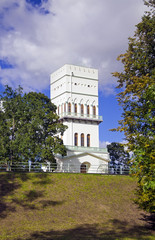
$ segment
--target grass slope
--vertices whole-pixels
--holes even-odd
[[[134,179],[128,176],[109,176],[99,175],[75,174],[29,173],[0,173],[0,183],[1,187],[0,198],[0,239],[3,240],[44,240],[80,240],[84,239],[99,240],[106,239],[110,240],[119,239],[137,239],[154,240],[153,230],[147,219],[149,216],[138,208],[133,202],[134,194],[136,183]]]

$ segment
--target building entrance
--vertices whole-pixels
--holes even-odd
[[[86,173],[87,172],[87,168],[86,164],[81,164],[80,171],[82,173]]]

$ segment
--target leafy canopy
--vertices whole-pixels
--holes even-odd
[[[62,135],[66,128],[64,125],[59,122],[59,118],[56,113],[56,106],[52,103],[48,97],[41,93],[31,92],[23,94],[21,86],[20,88],[13,90],[11,87],[7,86],[1,96],[1,101],[3,101],[3,111],[1,108],[0,115],[0,160],[11,161],[43,161],[47,160],[51,162],[55,162],[55,158],[54,155],[58,153],[64,155],[66,154],[66,150],[61,139],[60,140],[59,135]]]
[[[111,144],[107,145],[107,149],[109,153],[111,161],[111,165],[113,166],[117,165],[121,165],[125,167],[129,165],[129,153],[124,149],[124,145],[116,142],[112,142]]]
[[[119,122],[120,126],[116,129],[119,131],[124,131],[128,145],[128,149],[133,152],[132,166],[133,174],[138,178],[137,203],[143,208],[151,212],[155,212],[155,198],[154,200],[155,192],[155,148],[154,150],[155,142],[155,85],[155,41],[154,43],[155,35],[155,2],[151,0],[149,1],[145,1],[145,4],[151,7],[150,11],[146,12],[142,18],[142,20],[136,27],[136,31],[134,37],[129,39],[128,49],[125,54],[121,54],[118,58],[123,64],[124,68],[123,72],[116,72],[112,74],[119,79],[117,88],[122,90],[118,95],[118,101],[123,109],[122,120]]]

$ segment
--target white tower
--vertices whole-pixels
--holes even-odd
[[[98,115],[98,70],[94,69],[76,66],[66,64],[61,68],[52,74],[51,75],[51,99],[53,103],[57,106],[57,113],[60,117],[64,124],[68,126],[68,128],[64,134],[63,139],[65,145],[74,146],[95,147],[99,147],[99,130],[98,126],[101,121],[102,123],[102,117]]]
[[[68,153],[69,156],[77,155],[78,153],[95,152],[100,153],[98,152],[103,152],[103,149],[99,149],[99,125],[102,121],[102,117],[98,114],[98,70],[96,69],[89,68],[71,65],[66,64],[61,68],[51,74],[50,82],[50,86],[51,100],[57,107],[57,113],[64,125],[68,125],[68,129],[65,132],[63,138],[64,145],[73,153],[69,152]],[[107,153],[104,148],[104,158]],[[105,158],[108,159],[108,157]]]

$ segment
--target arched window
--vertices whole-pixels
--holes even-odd
[[[87,134],[87,147],[90,147],[90,134]]]
[[[66,103],[64,103],[64,112],[66,112]]]
[[[84,106],[85,105],[81,104],[81,113],[82,117],[84,113]]]
[[[81,137],[81,146],[84,146],[84,134],[82,132]]]
[[[69,101],[68,106],[68,113],[71,113],[71,103]]]
[[[74,110],[76,116],[77,114],[77,104],[75,102],[74,106]]]
[[[74,145],[77,146],[78,146],[78,133],[75,133],[74,136]]]
[[[90,109],[88,104],[87,106],[87,115],[88,117],[90,113]]]
[[[63,112],[63,103],[61,106],[61,115]]]
[[[96,116],[96,108],[97,107],[93,106],[93,116]]]

